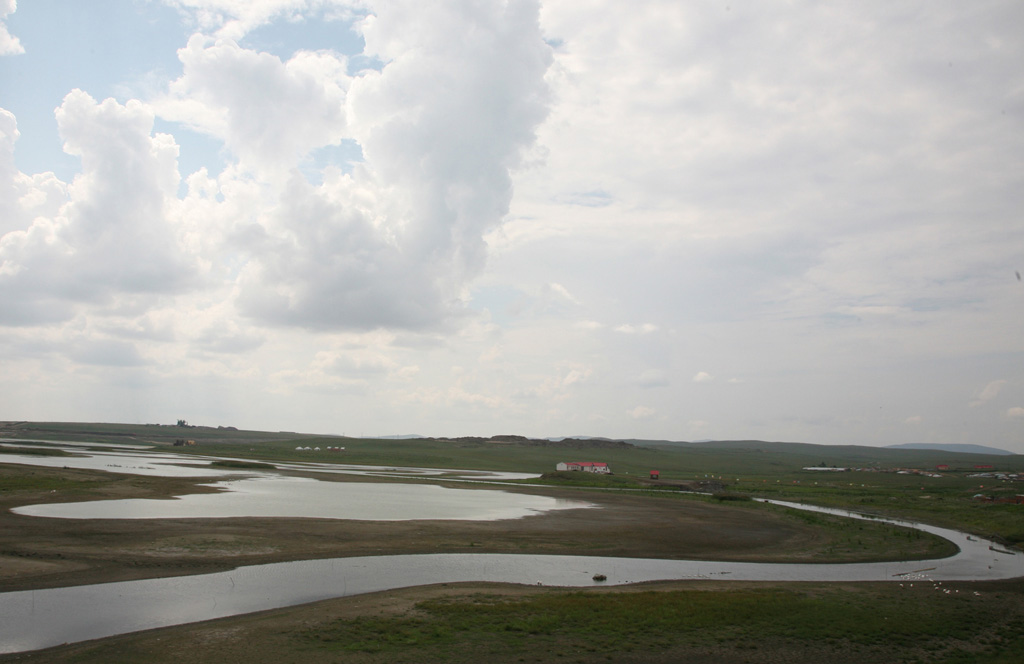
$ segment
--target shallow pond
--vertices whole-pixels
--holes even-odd
[[[6,463],[56,468],[86,469],[125,474],[168,477],[207,477],[252,475],[251,471],[247,472],[211,467],[212,459],[202,459],[185,455],[105,450],[101,451],[77,449],[73,447],[58,447],[48,446],[44,449],[58,449],[70,453],[70,456],[44,456],[28,454],[5,453],[0,456],[0,463]],[[8,443],[0,445],[9,450],[33,447],[25,445],[13,445]]]
[[[120,447],[125,449],[84,450],[74,446],[94,445],[89,443],[67,443],[56,441],[22,441],[0,438],[0,446],[11,452],[0,455],[0,463],[97,470],[118,473],[171,477],[206,477],[252,475],[257,473],[251,470],[236,470],[212,466],[212,462],[220,460],[251,461],[243,458],[236,459],[204,456],[195,454],[133,451],[148,449],[140,446],[94,444],[105,448]],[[499,480],[536,478],[539,474],[496,471],[490,471],[348,464],[340,462],[294,461],[272,463],[277,469],[328,474],[339,474],[396,478],[434,478],[495,481]],[[22,448],[66,451],[71,456],[45,456],[13,453]],[[50,444],[43,446],[29,444],[33,442]]]
[[[81,519],[229,518],[236,517],[274,517],[342,519],[387,521],[431,519],[484,520],[512,519],[553,510],[588,508],[593,507],[591,503],[489,489],[455,489],[425,484],[317,481],[312,479],[267,475],[203,485],[222,489],[219,493],[190,494],[170,499],[130,499],[32,505],[13,509],[13,513],[41,517]]]

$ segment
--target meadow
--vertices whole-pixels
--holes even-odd
[[[711,531],[704,545],[692,541],[701,528],[742,530],[747,524],[771,522],[774,531],[790,533],[761,555],[809,562],[945,555],[917,531],[791,510],[748,500],[764,497],[912,519],[993,537],[1009,548],[1024,543],[1024,506],[977,501],[975,495],[1007,496],[1024,492],[1020,482],[976,477],[978,464],[1003,472],[1024,471],[1023,457],[744,441],[686,445],[659,441],[553,443],[512,438],[384,440],[164,426],[38,424],[6,428],[1,435],[114,443],[155,443],[161,450],[220,457],[224,467],[242,468],[302,461],[544,473],[540,480],[523,480],[524,490],[610,501],[609,522],[594,538],[582,522],[575,536],[566,535],[568,516],[551,528],[501,531],[442,526],[368,527],[357,535],[338,528],[314,537],[309,527],[243,523],[196,535],[189,525],[154,527],[133,536],[108,523],[99,532],[65,533],[49,542],[55,547],[83,547],[92,536],[100,547],[112,536],[137,555],[148,542],[171,543],[197,560],[231,551],[219,564],[248,562],[247,552],[274,548],[273,536],[293,544],[283,557],[334,555],[339,541],[349,536],[352,556],[366,546],[386,552],[396,546],[440,547],[447,551],[584,551],[600,555],[624,555],[606,544],[617,535],[640,555],[653,547],[695,546],[697,556],[719,544]],[[252,662],[325,661],[364,662],[689,662],[1016,662],[1024,645],[1024,581],[1003,582],[945,584],[737,584],[693,581],[582,591],[468,584],[414,589],[339,600],[6,657],[0,660],[91,662],[248,660]],[[91,472],[7,470],[0,478],[0,496],[6,506],[53,491],[74,496],[161,494],[180,490],[188,483],[134,478],[109,478]],[[557,461],[606,461],[615,473],[607,477],[552,472]],[[901,469],[931,471],[940,464],[951,467],[939,477],[897,473]],[[854,469],[841,472],[805,471],[804,467],[825,465]],[[177,438],[195,439],[196,447],[172,447]],[[689,521],[677,521],[681,506],[690,511]],[[163,573],[155,567],[138,570],[140,576]],[[710,495],[694,495],[692,488],[710,489]],[[344,446],[345,452],[326,452],[327,446]],[[188,566],[163,571],[187,574]],[[294,449],[321,446],[320,453]]]

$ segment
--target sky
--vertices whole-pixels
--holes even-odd
[[[0,420],[174,423],[347,435],[580,435],[671,440],[756,439],[832,444],[975,443],[1024,453],[1024,23],[1024,4],[1011,0],[814,3],[810,1],[404,0],[0,0]]]

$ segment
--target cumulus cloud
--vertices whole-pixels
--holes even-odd
[[[0,293],[7,305],[0,314],[0,322],[16,325],[65,319],[77,302],[107,303],[118,295],[157,295],[177,292],[193,280],[193,263],[182,249],[175,229],[164,217],[168,200],[176,195],[178,148],[171,136],[152,133],[154,114],[147,106],[135,100],[122,105],[111,99],[99,102],[78,89],[69,93],[55,113],[66,151],[81,158],[82,171],[68,188],[69,201],[53,216],[37,216],[27,229],[9,232],[0,239]],[[44,179],[35,199],[44,200],[49,197]],[[21,200],[34,198],[27,193]]]
[[[14,164],[14,152],[15,144],[20,134],[18,130],[15,115],[4,109],[0,109],[0,194],[0,236],[10,230],[21,228],[19,216],[20,208],[17,202],[19,198],[18,184],[20,174]]]
[[[816,3],[803,0],[713,6],[669,0],[566,2],[450,0],[157,0],[181,10],[190,39],[151,2],[125,20],[156,19],[153,58],[133,62],[145,85],[124,81],[99,51],[75,50],[92,91],[146,89],[145,103],[70,97],[61,108],[61,132],[84,168],[79,177],[18,173],[17,164],[44,163],[45,119],[67,89],[19,119],[0,111],[0,316],[8,326],[0,337],[0,364],[18,377],[0,400],[27,415],[44,403],[94,402],[95,387],[126,393],[99,375],[148,376],[173,399],[236,400],[252,424],[292,427],[272,420],[284,411],[321,430],[337,430],[338,416],[439,434],[531,426],[535,434],[600,419],[605,435],[705,436],[702,422],[728,422],[728,437],[883,443],[920,438],[922,426],[953,437],[1015,441],[1014,375],[987,385],[1018,353],[1022,197],[1019,38],[1024,3]],[[27,72],[41,63],[28,38],[63,30],[59,17],[27,13],[8,19],[31,53],[2,60],[11,70],[10,108],[27,108],[48,86],[29,87]],[[266,386],[303,395],[274,412],[259,396]],[[55,51],[39,74],[54,84],[70,71]],[[397,335],[386,343],[337,341],[382,327]],[[173,165],[176,143],[182,145],[184,196]],[[701,364],[721,371],[704,384],[691,368]],[[336,409],[338,390],[354,396],[344,414]],[[765,389],[736,384],[740,374]],[[867,416],[850,421],[850,403]]]
[[[170,84],[169,93],[154,103],[162,118],[180,122],[220,139],[245,168],[273,173],[288,170],[313,149],[339,143],[345,135],[345,96],[349,81],[346,58],[330,52],[299,52],[286,62],[273,55],[243,48],[230,39],[213,39],[196,34],[178,54],[183,66],[183,75]]]
[[[219,280],[241,313],[259,322],[317,330],[396,328],[419,330],[442,327],[462,314],[467,282],[480,274],[487,256],[483,234],[504,222],[512,195],[511,171],[518,167],[548,109],[547,71],[552,51],[541,36],[537,3],[427,6],[411,2],[384,4],[361,23],[367,55],[383,62],[382,68],[349,76],[347,58],[331,51],[298,52],[286,60],[243,47],[227,36],[194,35],[179,52],[183,73],[153,102],[97,102],[83,91],[72,91],[56,113],[66,152],[81,157],[83,170],[68,188],[64,206],[53,207],[61,187],[17,173],[12,160],[17,131],[13,116],[0,112],[0,191],[9,232],[0,242],[0,292],[11,297],[1,316],[8,325],[64,320],[82,303],[106,303],[119,294],[170,294],[198,284],[193,275]],[[215,178],[204,169],[188,176],[186,198],[178,199],[177,146],[172,136],[153,132],[154,117],[182,124],[222,141],[231,161]],[[253,2],[174,2],[189,11],[214,12],[202,20],[221,25],[241,17],[251,25],[285,14],[319,12],[331,2]],[[297,167],[309,152],[347,140],[360,143],[364,158],[351,172],[329,166],[311,183]],[[205,348],[252,347],[259,339],[232,336],[194,339]],[[566,288],[554,288],[554,295],[572,299]]]
[[[713,376],[707,372],[701,371],[693,376],[692,381],[698,383],[709,382],[713,380]]]
[[[507,214],[512,192],[511,170],[520,165],[523,151],[534,142],[536,127],[548,113],[549,91],[543,78],[551,60],[551,50],[541,36],[537,4],[528,2],[466,7],[458,4],[426,7],[415,1],[385,3],[361,25],[367,54],[386,62],[381,71],[368,71],[352,82],[349,99],[353,132],[370,167],[400,201],[399,218],[394,225],[400,229],[403,249],[415,255],[445,257],[460,278],[475,274],[482,267],[485,247],[482,234],[497,226]]]
[[[5,55],[11,55],[24,53],[24,49],[17,37],[10,34],[4,21],[5,18],[16,11],[16,0],[0,0],[0,56]]]
[[[22,173],[16,168],[14,157],[16,143],[20,135],[15,116],[5,109],[0,108],[0,237],[12,230],[25,230],[35,217],[54,217],[67,199],[67,186],[51,173],[44,173],[31,176]]]
[[[349,133],[361,145],[365,161],[350,175],[326,172],[324,184],[314,187],[298,176],[291,178],[276,209],[263,222],[263,242],[241,275],[239,304],[246,314],[264,321],[322,329],[345,327],[364,329],[379,326],[419,329],[438,325],[457,313],[465,282],[479,274],[487,255],[483,234],[503,221],[512,196],[511,170],[516,168],[547,108],[547,88],[544,77],[551,51],[540,36],[536,4],[489,5],[471,10],[460,5],[427,8],[420,3],[388,3],[362,25],[368,53],[386,61],[381,71],[368,71],[350,81],[346,98]]]
[[[216,30],[219,35],[236,39],[276,18],[283,18],[289,20],[300,20],[313,11],[320,11],[329,17],[348,16],[352,11],[351,7],[363,4],[356,0],[164,0],[168,5],[177,7],[191,16],[202,30]]]

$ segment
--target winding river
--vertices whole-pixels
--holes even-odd
[[[1007,551],[996,544],[955,531],[910,522],[882,520],[919,529],[949,539],[959,547],[959,553],[942,559],[879,563],[813,564],[744,563],[574,556],[498,554],[447,554],[352,557],[248,566],[221,573],[27,591],[0,593],[0,653],[34,650],[62,644],[365,593],[430,584],[475,581],[570,587],[625,584],[659,580],[709,579],[755,581],[961,581],[1009,579],[1024,576],[1024,554]],[[851,512],[773,501],[777,504],[856,518],[869,518]],[[606,578],[595,582],[596,573]]]

